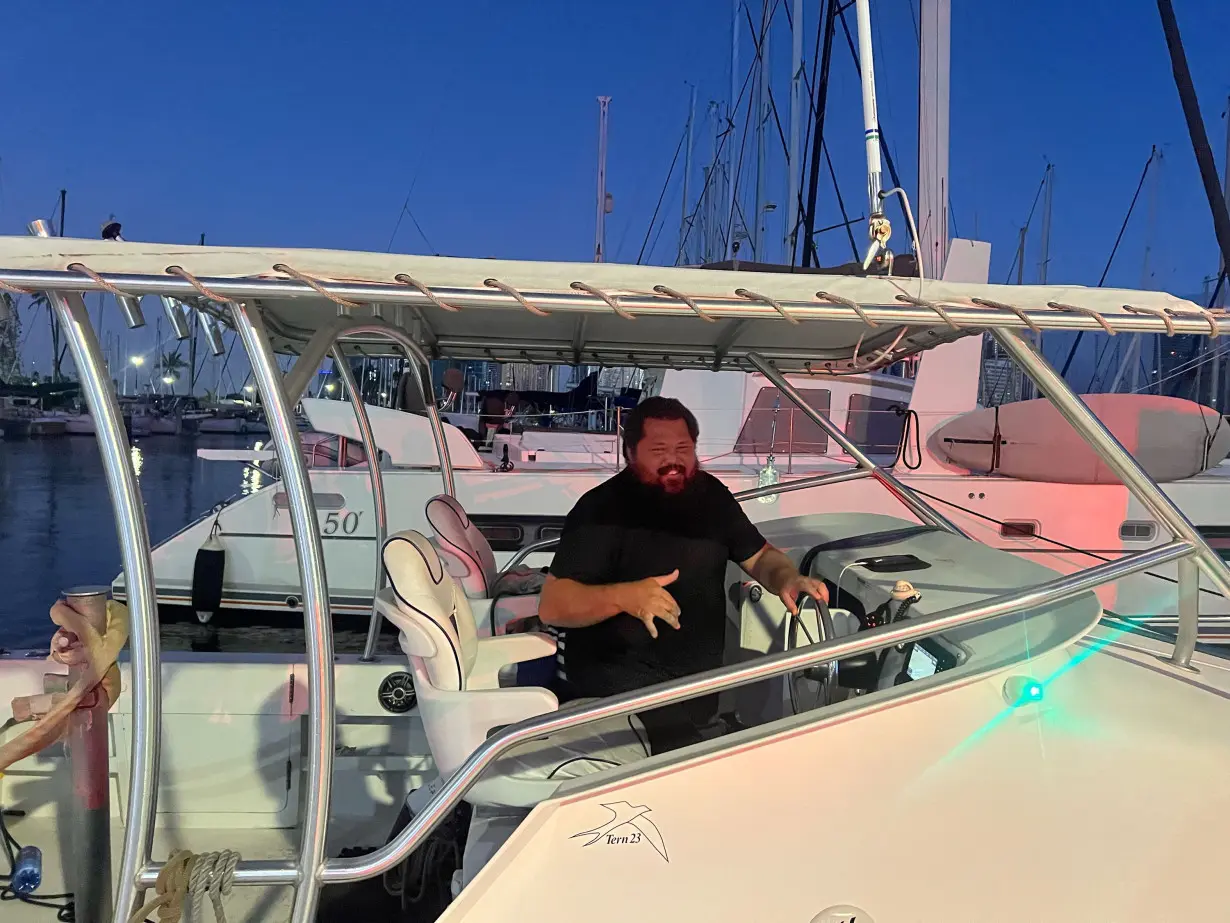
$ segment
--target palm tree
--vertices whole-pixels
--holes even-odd
[[[172,393],[174,393],[174,384],[180,380],[181,372],[186,368],[187,364],[176,349],[176,351],[163,354],[160,361],[163,383],[171,386]]]

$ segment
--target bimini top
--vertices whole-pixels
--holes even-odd
[[[870,370],[959,337],[994,327],[1218,335],[1230,329],[1230,317],[1167,294],[1074,286],[1013,286],[925,281],[910,278],[772,274],[667,267],[446,258],[340,251],[209,247],[37,237],[0,237],[0,282],[11,291],[68,290],[171,296],[226,318],[218,301],[243,301],[260,309],[276,351],[298,353],[315,332],[333,323],[339,312],[379,316],[410,331],[429,356],[489,361],[747,369],[746,356],[754,351],[784,371],[844,373]],[[346,339],[346,349],[371,355],[396,353],[384,340]]]

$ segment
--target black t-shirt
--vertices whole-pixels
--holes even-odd
[[[680,630],[658,620],[658,639],[652,638],[641,621],[625,612],[589,627],[566,630],[561,647],[565,685],[576,696],[609,696],[722,665],[725,634],[725,572],[728,561],[742,562],[753,556],[767,543],[723,483],[702,470],[684,492],[674,496],[639,481],[633,471],[626,469],[581,497],[568,515],[550,573],[590,585],[634,581],[679,570],[679,577],[666,588],[680,605]]]

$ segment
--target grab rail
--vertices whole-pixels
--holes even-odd
[[[1195,550],[1189,542],[1174,542],[1024,590],[917,619],[913,618],[839,639],[759,658],[744,664],[712,670],[682,679],[607,698],[591,705],[556,712],[510,726],[485,741],[448,780],[427,805],[393,840],[374,852],[357,857],[328,859],[321,870],[320,881],[326,885],[354,881],[377,876],[401,863],[451,811],[487,768],[512,748],[536,738],[609,718],[619,717],[789,673],[994,618],[1061,601],[1122,577],[1184,558]],[[286,885],[298,882],[296,865],[285,861],[242,862],[235,871],[235,884]],[[161,866],[152,865],[141,876],[140,883],[151,886]]]

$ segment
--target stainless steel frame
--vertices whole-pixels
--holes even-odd
[[[1230,568],[1207,543],[1199,532],[1080,398],[1068,387],[1059,374],[1031,344],[1014,331],[994,330],[993,335],[1037,385],[1061,414],[1120,478],[1124,484],[1158,519],[1169,527],[1176,539],[1181,539],[1193,546],[1196,563],[1226,597],[1230,599]],[[1177,643],[1171,659],[1180,666],[1189,667],[1198,634],[1198,613],[1194,602],[1181,606]],[[1198,571],[1193,567],[1180,568],[1180,600],[1198,597]]]
[[[322,543],[312,491],[299,436],[278,368],[258,312],[239,302],[227,304],[237,333],[249,357],[280,462],[281,478],[286,492],[303,591],[303,610],[307,649],[308,681],[308,765],[300,822],[300,852],[296,865],[302,886],[296,889],[290,923],[313,923],[320,892],[316,880],[325,858],[325,842],[333,771],[335,719],[332,625]],[[132,908],[116,907],[126,917]]]
[[[930,507],[892,474],[878,466],[824,415],[810,406],[780,372],[758,353],[749,352],[746,360],[769,380],[809,418],[819,426],[848,454],[857,462],[858,466],[877,479],[923,522],[960,536],[969,537],[949,519]]]
[[[137,897],[136,878],[151,851],[156,807],[161,713],[160,636],[149,537],[144,508],[132,466],[130,448],[116,396],[81,292],[46,291],[73,358],[94,425],[115,518],[125,576],[130,623],[132,724],[131,733],[131,775],[128,788],[128,814],[115,903],[117,917],[126,921]],[[37,221],[30,224],[31,234],[42,237],[52,236],[46,222]]]
[[[1175,561],[1195,563],[1230,597],[1230,570],[1043,359],[1012,330],[997,329],[996,336],[1093,447],[1178,538],[1168,544],[1013,594],[691,677],[514,725],[483,743],[407,828],[377,852],[352,859],[324,859],[334,739],[332,640],[322,548],[310,486],[287,395],[259,311],[240,302],[242,298],[317,296],[307,285],[275,280],[203,279],[223,298],[252,364],[281,461],[302,581],[309,675],[308,760],[299,855],[295,860],[244,862],[236,871],[236,884],[298,885],[291,923],[308,923],[314,914],[320,885],[372,877],[402,862],[499,756],[527,740],[560,730],[716,692],[981,621],[1061,601],[1123,577]],[[67,334],[97,426],[119,531],[132,612],[133,680],[133,777],[115,914],[119,923],[127,919],[139,888],[152,885],[160,866],[148,863],[156,798],[159,725],[158,626],[146,529],[117,406],[80,293],[98,288],[95,282],[73,273],[0,271],[0,281],[47,292]],[[746,498],[875,475],[925,522],[961,535],[960,530],[874,464],[825,418],[809,407],[764,356],[752,351],[744,356],[856,460],[860,468],[748,492]],[[407,332],[378,319],[339,319],[326,349],[344,350],[333,338],[371,334],[394,339],[413,358],[426,359]],[[419,304],[427,299],[418,292],[385,284],[327,284],[328,291],[362,303]],[[105,281],[131,293],[196,297],[188,281],[175,277],[111,275]],[[1025,328],[1025,320],[1006,311],[974,311],[960,307],[949,312],[956,322]],[[1187,667],[1195,637],[1196,606],[1189,602],[1180,606],[1181,624],[1173,662]],[[877,321],[922,324],[926,312],[905,306],[869,308]],[[440,296],[491,306],[507,296],[467,289],[439,291]],[[574,311],[607,310],[570,295],[525,293],[548,306],[566,302]],[[451,466],[437,414],[429,410],[447,489],[452,492]],[[1095,319],[1074,314],[1047,316],[1048,326],[1078,330],[1096,325]],[[728,299],[698,299],[730,316],[758,317],[758,308],[731,307]],[[815,304],[799,306],[803,316],[847,319],[844,310]],[[1133,315],[1118,324],[1120,330],[1153,330],[1158,319]],[[655,313],[671,300],[633,297],[621,303]],[[1178,332],[1204,332],[1207,319],[1175,318]],[[1195,567],[1181,566],[1182,592],[1195,599]],[[373,462],[379,461],[369,423],[360,427]]]

